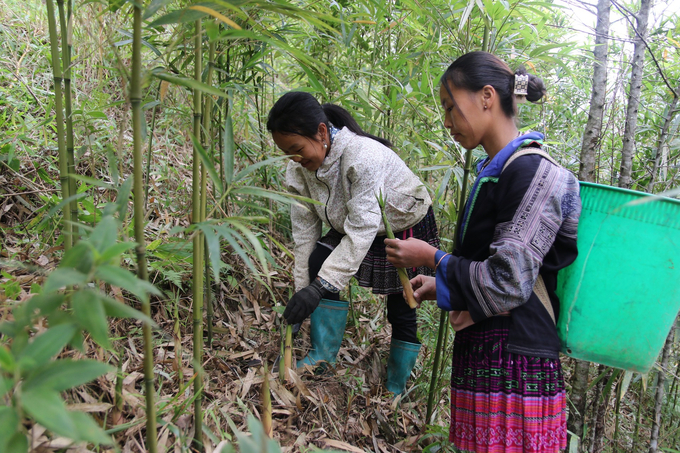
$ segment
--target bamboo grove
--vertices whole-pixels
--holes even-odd
[[[15,0],[0,0],[3,21],[0,74],[0,185],[0,223],[4,233],[0,250],[0,428],[0,451],[31,451],[30,435],[49,443],[60,437],[107,452],[114,445],[142,451],[215,451],[237,442],[241,451],[262,451],[260,445],[341,448],[359,442],[361,448],[448,451],[447,388],[452,340],[445,314],[434,306],[419,310],[425,349],[409,401],[400,408],[374,393],[375,364],[343,377],[335,394],[320,381],[304,382],[290,365],[302,342],[279,316],[291,290],[291,242],[289,205],[304,201],[285,193],[285,157],[277,153],[263,124],[275,99],[288,90],[301,89],[347,108],[370,133],[388,138],[431,190],[443,245],[450,249],[479,150],[465,151],[444,134],[437,99],[439,76],[455,56],[471,50],[488,49],[516,66],[525,65],[548,82],[549,99],[541,106],[520,105],[520,127],[546,132],[554,156],[581,179],[677,197],[679,173],[680,20],[671,2],[622,4],[603,0],[594,8],[572,1],[360,1],[350,2],[115,0],[103,1],[47,0],[21,4]],[[674,451],[680,449],[680,356],[673,329],[655,370],[648,376],[563,358],[569,380],[571,451]],[[362,361],[379,364],[381,331],[373,326],[384,308],[376,297],[350,286],[352,338],[345,353],[360,370]],[[579,35],[574,10],[609,28]],[[39,91],[30,87],[24,66],[45,78]],[[79,402],[106,406],[91,416],[74,410]],[[609,76],[600,92],[595,82],[598,64]],[[633,65],[641,90],[630,90]]]

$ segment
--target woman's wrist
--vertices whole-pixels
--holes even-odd
[[[441,250],[437,249],[434,255],[434,264],[433,269],[436,271],[439,266],[445,257],[449,254]]]

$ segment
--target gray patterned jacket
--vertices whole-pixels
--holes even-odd
[[[370,138],[358,136],[345,127],[338,132],[322,165],[316,172],[307,171],[298,163],[289,161],[285,180],[291,193],[323,202],[323,205],[292,205],[291,214],[295,260],[294,274],[296,292],[309,284],[308,260],[322,234],[322,224],[326,224],[345,236],[322,266],[319,276],[336,288],[343,289],[358,269],[376,236],[386,234],[376,197],[380,190],[386,198],[386,213],[394,232],[403,231],[415,225],[424,218],[432,201],[426,188],[419,179],[393,150]]]

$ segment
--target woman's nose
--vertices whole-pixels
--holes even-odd
[[[294,162],[298,163],[302,160],[302,156],[298,155],[292,155],[291,158]]]

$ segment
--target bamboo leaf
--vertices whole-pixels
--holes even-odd
[[[73,435],[77,432],[77,428],[73,422],[65,405],[58,392],[45,387],[37,387],[21,393],[20,403],[23,409],[34,419],[39,423],[54,433],[75,440]]]
[[[5,393],[6,394],[13,388],[14,382],[11,378],[0,376],[0,398],[4,397]],[[1,423],[0,421],[0,425],[1,427]]]
[[[179,9],[165,14],[149,24],[148,27],[155,28],[163,25],[167,25],[179,23],[185,23],[192,22],[206,16],[206,13],[201,11],[186,9]],[[211,5],[211,3],[199,3],[204,4]]]
[[[193,144],[198,153],[201,160],[208,173],[214,184],[218,189],[220,196],[223,191],[222,182],[216,169],[211,159],[205,151],[197,139],[194,134],[190,134]]]
[[[137,319],[155,326],[155,322],[141,312],[123,303],[111,298],[99,295],[107,316],[112,317]]]
[[[120,242],[112,245],[102,252],[97,261],[100,263],[108,263],[115,258],[118,257],[129,250],[133,249],[138,244],[135,242]]]
[[[90,242],[99,253],[103,253],[104,250],[108,249],[116,243],[118,236],[118,221],[112,216],[106,216],[97,224],[90,237]]]
[[[55,391],[60,392],[85,384],[115,369],[110,365],[93,360],[86,359],[80,360],[64,359],[60,359],[52,362],[43,367],[26,380],[22,386],[22,391],[26,391],[38,387],[44,387]]]
[[[68,198],[62,200],[55,206],[51,208],[48,212],[42,219],[38,227],[41,227],[58,212],[65,206],[68,206],[72,201],[81,199],[87,197],[88,193],[80,193],[69,196]]]
[[[152,73],[157,78],[189,88],[201,91],[202,92],[224,98],[228,97],[228,95],[222,91],[214,87],[190,78],[182,77],[170,74],[161,68],[153,70]]]
[[[5,371],[9,373],[13,373],[15,369],[15,362],[14,358],[9,349],[7,349],[4,345],[0,345],[0,370]]]
[[[329,98],[326,90],[319,80],[310,68],[302,64],[301,67],[307,76],[310,83],[312,87],[314,87],[315,91],[321,95],[325,99]]]
[[[245,194],[267,198],[289,204],[299,204],[302,202],[319,205],[323,205],[323,202],[292,194],[286,192],[282,192],[256,187],[240,187],[232,190],[232,194]]]
[[[215,227],[216,231],[220,234],[221,237],[225,239],[238,255],[253,272],[258,272],[247,253],[240,244],[240,242],[245,242],[245,239],[241,235],[227,227],[223,225]]]
[[[49,316],[64,303],[65,296],[63,294],[52,292],[46,293],[44,292],[31,298],[27,304],[27,313],[33,313],[37,310],[39,311],[41,316]]]
[[[108,0],[108,4],[109,10],[110,12],[114,13],[123,6],[126,2],[126,0]]]
[[[241,181],[244,177],[253,172],[263,167],[282,160],[291,158],[288,156],[277,156],[275,157],[269,158],[255,164],[250,165],[236,174],[234,178],[234,182]]]
[[[118,208],[119,219],[122,221],[126,218],[127,214],[129,200],[132,189],[133,179],[130,175],[123,183],[118,191],[118,195],[116,199],[116,204]]]
[[[234,178],[234,158],[236,146],[234,141],[233,128],[231,96],[228,99],[226,111],[226,115],[223,133],[223,173],[225,180],[225,185],[230,186]]]
[[[200,11],[204,12],[214,17],[235,29],[242,29],[238,24],[233,21],[222,14],[208,7],[200,5],[194,5],[189,7],[189,9]]]
[[[94,263],[94,254],[92,245],[90,241],[80,241],[66,252],[59,266],[60,269],[72,269],[77,271],[84,275],[88,275],[91,271]]]
[[[150,4],[146,8],[142,17],[143,20],[146,20],[155,14],[158,10],[172,1],[173,0],[152,0]]]
[[[38,335],[26,346],[18,357],[19,366],[23,370],[28,370],[43,366],[53,357],[57,355],[72,339],[76,331],[76,325],[69,323],[67,324],[62,324],[51,327],[42,333]]]
[[[260,241],[247,226],[239,222],[232,219],[228,219],[226,220],[235,227],[248,239],[252,246],[253,250],[259,259],[263,270],[264,270],[268,281],[269,279],[269,273],[265,271],[268,269],[267,262],[264,250]]]
[[[669,190],[656,194],[651,194],[648,196],[641,197],[632,201],[626,203],[622,206],[635,206],[651,202],[663,200],[667,198],[672,198],[676,197],[680,195],[680,188],[677,188]]]
[[[160,291],[150,283],[140,279],[130,272],[117,266],[107,265],[100,265],[95,272],[95,277],[104,281],[114,286],[117,286],[135,295],[141,300],[145,299],[148,294],[161,295]]]
[[[92,339],[105,349],[110,349],[109,332],[106,314],[101,300],[94,291],[82,290],[73,294],[72,299],[72,306],[76,320],[82,329],[88,331],[92,337]]]
[[[0,406],[0,451],[4,452],[9,451],[7,446],[15,433],[20,433],[19,428],[19,417],[14,408],[10,406]]]
[[[99,179],[77,174],[71,174],[70,177],[77,180],[84,182],[92,186],[99,187],[107,189],[113,189],[115,188],[113,184],[105,182]]]
[[[77,430],[78,440],[89,442],[99,445],[113,445],[114,443],[110,436],[108,436],[104,430],[92,419],[92,417],[85,413],[74,411],[69,413],[70,417]]]
[[[159,57],[163,58],[163,54],[154,46],[149,42],[147,40],[141,39],[141,42],[143,45],[151,50]],[[117,32],[121,34],[130,38],[134,38],[132,33],[122,29],[117,29]],[[126,42],[128,43],[132,43],[132,39]]]
[[[219,281],[219,272],[221,267],[220,250],[220,244],[219,237],[215,234],[214,230],[210,225],[200,224],[199,229],[204,233],[209,252],[209,257],[215,281]]]
[[[621,383],[618,385],[621,385],[621,389],[618,393],[619,402],[621,401],[623,397],[626,393],[629,387],[632,378],[634,373],[631,371],[624,371],[624,374]]]
[[[56,268],[49,276],[43,287],[43,292],[48,293],[64,287],[84,284],[87,280],[87,276],[84,274],[74,269],[66,268]]]

